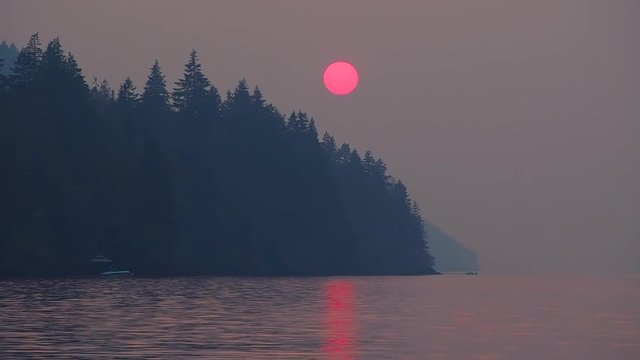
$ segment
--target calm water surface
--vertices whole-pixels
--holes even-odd
[[[552,276],[517,277],[444,275],[425,277],[236,278],[184,278],[162,279],[128,278],[45,281],[25,280],[0,282],[0,358],[146,358],[275,359],[632,359],[640,359],[640,277]]]

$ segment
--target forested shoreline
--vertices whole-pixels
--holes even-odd
[[[105,82],[88,85],[75,58],[55,38],[43,48],[37,33],[20,52],[14,64],[0,64],[11,69],[7,75],[0,74],[0,212],[0,276],[67,276],[92,274],[89,260],[98,254],[110,257],[120,266],[142,275],[328,275],[435,274],[423,221],[417,204],[411,200],[403,183],[387,174],[385,163],[368,152],[361,154],[347,144],[337,144],[328,132],[319,138],[313,119],[302,111],[284,115],[266,101],[258,87],[251,90],[244,79],[223,97],[202,71],[196,51],[190,53],[181,78],[170,90],[157,60],[140,92],[129,78],[114,90]]]

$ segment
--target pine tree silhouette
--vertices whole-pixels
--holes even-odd
[[[217,90],[210,90],[211,83],[203,73],[195,50],[192,50],[190,54],[189,59],[185,66],[183,77],[176,82],[176,87],[172,94],[173,105],[177,111],[192,117],[197,118],[207,113],[207,107],[218,107]]]
[[[20,52],[17,58],[10,77],[10,83],[12,87],[17,88],[26,87],[34,81],[43,57],[43,52],[41,47],[41,43],[39,39],[39,34],[35,33],[30,38],[27,44]]]
[[[167,92],[165,77],[159,65],[158,59],[156,60],[151,68],[141,99],[141,103],[145,110],[156,112],[166,112],[170,110],[169,97],[168,90]]]
[[[139,105],[140,99],[139,95],[136,93],[136,89],[131,79],[127,77],[120,87],[118,91],[117,98],[117,104],[122,112],[127,112],[131,111]]]

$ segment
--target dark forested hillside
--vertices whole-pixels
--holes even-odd
[[[369,274],[433,274],[433,260],[428,251],[423,220],[402,183],[387,175],[385,164],[367,151],[363,156],[346,144],[338,145],[328,133],[320,141],[313,119],[301,111],[285,116],[267,102],[258,88],[251,90],[244,80],[222,98],[205,75],[194,50],[188,58],[181,79],[170,88],[157,61],[152,65],[146,84],[138,88],[129,79],[113,90],[106,81],[87,84],[74,57],[55,39],[43,48],[36,33],[20,52],[10,74],[0,79],[0,276],[53,276],[91,274],[89,259],[99,254],[110,257],[121,266],[145,275],[204,274],[272,275]]]

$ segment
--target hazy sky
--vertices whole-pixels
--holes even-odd
[[[303,109],[315,117],[321,130],[328,130],[340,141],[347,141],[361,150],[371,149],[388,163],[391,173],[405,182],[427,218],[479,253],[482,269],[490,272],[567,271],[628,272],[640,267],[640,17],[640,0],[549,0],[299,1],[198,1],[60,0],[56,1],[0,0],[0,37],[23,45],[31,34],[39,31],[44,43],[56,35],[76,55],[87,77],[106,78],[115,86],[131,75],[140,90],[152,62],[157,56],[172,85],[181,72],[190,49],[198,49],[206,74],[223,93],[244,77],[253,85],[260,85],[268,99],[284,112]],[[333,60],[347,60],[359,67],[361,86],[351,96],[339,97],[329,94],[322,85],[323,68]]]

